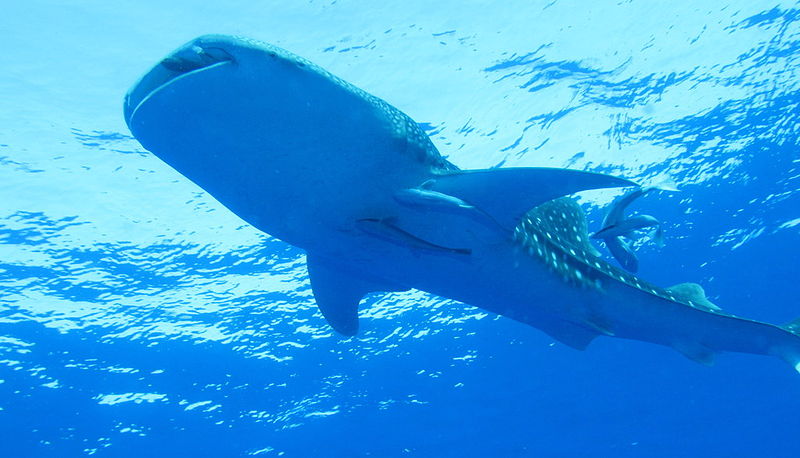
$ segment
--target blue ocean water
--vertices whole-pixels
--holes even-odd
[[[369,296],[361,312],[361,335],[347,340],[332,333],[313,304],[302,251],[251,228],[131,139],[122,117],[122,96],[141,74],[171,50],[201,33],[228,33],[248,36],[287,48],[400,108],[421,123],[443,154],[460,167],[525,166],[567,167],[616,174],[646,182],[672,179],[683,191],[648,195],[635,208],[665,221],[667,246],[640,245],[641,277],[663,286],[686,281],[702,283],[713,302],[738,315],[781,324],[800,316],[796,291],[800,240],[800,128],[800,10],[795,2],[535,1],[403,1],[121,2],[36,0],[4,4],[0,22],[4,45],[0,63],[0,456],[446,456],[649,456],[796,456],[800,416],[800,378],[778,359],[736,354],[721,355],[714,368],[697,365],[670,349],[644,343],[600,338],[583,353],[567,348],[537,330],[475,308],[418,292]],[[595,230],[616,190],[585,194],[581,200]]]

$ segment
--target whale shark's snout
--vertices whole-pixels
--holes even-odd
[[[389,151],[392,159],[416,164],[419,156],[407,137],[406,131],[413,128],[415,142],[427,141],[433,158],[445,163],[416,125],[401,113],[308,61],[276,46],[235,36],[205,35],[188,42],[158,61],[130,89],[124,100],[124,118],[131,132],[143,147],[201,187],[250,224],[286,239],[296,240],[281,227],[292,225],[293,218],[306,220],[313,215],[292,216],[293,213],[314,212],[313,220],[339,220],[348,213],[341,210],[340,200],[325,209],[297,204],[310,187],[323,187],[316,194],[338,196],[361,171],[352,165],[371,158],[374,151]],[[321,163],[337,172],[335,181],[326,175],[308,174]],[[375,160],[385,161],[385,154]]]
[[[224,67],[240,67],[244,76],[258,74],[263,78],[268,78],[271,69],[278,70],[303,71],[309,63],[297,56],[282,49],[247,38],[224,35],[204,35],[189,42],[172,52],[147,72],[126,94],[124,104],[124,116],[129,128],[132,128],[132,121],[137,109],[153,95],[173,86],[176,82],[203,73],[209,73]],[[228,82],[233,82],[227,74]]]
[[[223,35],[204,35],[184,44],[161,60],[134,84],[125,97],[123,110],[126,123],[135,136],[150,137],[147,131],[156,127],[153,122],[153,111],[170,112],[172,117],[214,120],[238,115],[259,103],[263,107],[272,106],[276,119],[282,123],[284,118],[277,113],[283,109],[307,105],[309,96],[315,94],[313,90],[322,81],[323,90],[340,90],[336,85],[328,83],[329,74],[302,58],[280,48],[248,38]],[[195,127],[187,124],[183,134],[190,135]]]
[[[124,107],[124,114],[126,122],[130,129],[132,118],[137,108],[150,96],[178,79],[197,72],[207,71],[221,65],[234,64],[238,61],[234,56],[245,44],[233,37],[214,35],[207,35],[195,39],[179,48],[163,59],[142,77],[125,96]]]

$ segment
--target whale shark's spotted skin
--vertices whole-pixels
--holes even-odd
[[[331,83],[339,86],[345,91],[352,93],[356,96],[366,100],[375,107],[375,111],[383,114],[392,124],[396,138],[401,139],[407,142],[406,153],[412,154],[419,162],[433,166],[441,173],[456,171],[459,169],[441,156],[439,152],[430,139],[419,127],[416,122],[407,115],[378,97],[374,96],[329,72],[304,58],[276,46],[246,37],[237,36],[233,38],[258,49],[264,50],[270,55],[288,62],[292,62],[299,67],[305,67],[308,71],[316,73],[329,79]]]
[[[782,327],[722,314],[705,297],[699,284],[685,283],[662,290],[604,262],[589,242],[584,214],[574,201],[558,197],[585,190],[636,185],[629,180],[581,171],[525,167],[461,171],[442,157],[418,125],[399,110],[296,55],[256,40],[209,34],[187,43],[157,63],[126,94],[123,112],[132,133],[143,145],[254,227],[304,249],[314,298],[324,318],[341,335],[357,335],[359,303],[366,294],[378,291],[401,291],[412,287],[495,312],[535,327],[571,347],[583,350],[597,336],[604,335],[668,345],[695,361],[709,365],[716,353],[729,351],[778,356],[800,372],[800,321]],[[442,249],[463,243],[464,250]]]
[[[703,310],[719,310],[705,305],[700,301],[695,301],[650,284],[627,272],[612,265],[600,258],[589,240],[587,223],[583,210],[573,199],[565,197],[557,199],[536,207],[528,212],[514,231],[514,240],[524,248],[526,252],[542,261],[555,273],[567,282],[581,288],[602,291],[604,283],[611,279],[658,297]]]

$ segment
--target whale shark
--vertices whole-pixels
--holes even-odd
[[[656,228],[649,235],[650,239],[660,247],[663,246],[663,231],[660,221],[649,215],[637,215],[626,219],[625,211],[632,202],[657,188],[653,186],[648,186],[635,189],[615,200],[609,208],[602,223],[602,229],[591,235],[592,238],[602,240],[611,253],[624,269],[635,273],[638,269],[638,260],[630,243],[624,239],[629,238],[637,231],[652,227]]]
[[[532,326],[574,349],[585,349],[598,335],[637,340],[671,347],[694,361],[710,365],[719,352],[737,352],[777,356],[800,372],[800,321],[779,326],[730,315],[709,302],[700,286],[690,282],[663,289],[602,260],[590,244],[585,214],[570,194],[591,189],[637,186],[628,179],[578,170],[533,167],[462,170],[444,158],[416,122],[396,108],[284,49],[247,38],[208,34],[192,40],[156,63],[126,94],[123,111],[128,128],[141,145],[197,185],[250,225],[305,251],[310,284],[321,315],[340,335],[353,336],[359,331],[358,308],[366,293],[406,291],[413,288],[479,308]]]

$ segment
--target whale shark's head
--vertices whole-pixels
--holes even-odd
[[[428,138],[410,118],[380,99],[370,95],[306,60],[280,48],[250,39],[219,35],[206,35],[191,41],[164,57],[130,89],[124,100],[124,118],[133,135],[146,148],[254,226],[285,239],[290,238],[277,224],[301,226],[325,219],[338,223],[343,216],[380,198],[375,190],[416,181],[427,175],[431,167],[448,170],[455,168],[440,156]],[[369,192],[365,193],[351,186],[355,182],[362,183]],[[309,195],[317,196],[313,206],[307,202]],[[387,171],[378,177],[374,170]]]
[[[261,155],[278,156],[289,155],[310,161],[318,160],[319,152],[329,156],[339,150],[352,156],[338,156],[343,161],[363,161],[365,153],[374,155],[376,151],[405,153],[409,159],[449,170],[455,168],[441,157],[435,147],[412,119],[387,103],[346,82],[307,60],[275,46],[247,38],[223,35],[205,35],[190,41],[164,58],[143,76],[125,95],[124,116],[131,133],[148,149],[184,173],[176,161],[175,150],[191,148],[197,153],[191,159],[196,160],[204,149],[232,152],[234,147],[258,145]]]
[[[259,108],[258,117],[260,122],[269,121],[268,114],[273,114],[278,124],[284,125],[288,116],[307,103],[315,94],[314,88],[331,90],[331,85],[321,81],[332,78],[328,73],[307,61],[280,48],[250,39],[223,35],[205,35],[190,41],[164,58],[142,77],[127,93],[124,102],[124,116],[129,128],[140,141],[148,142],[152,130],[163,130],[164,125],[153,125],[154,117],[183,118],[181,122],[170,126],[172,138],[185,136],[196,137],[204,127],[188,122],[194,119],[206,123],[226,124],[223,121],[234,118],[238,121],[248,115],[247,109]],[[269,113],[263,111],[264,106],[272,107]],[[158,155],[160,149],[156,143],[154,150]],[[271,127],[262,123],[262,129]]]
[[[261,223],[291,213],[286,207],[298,207],[296,199],[330,169],[343,168],[351,158],[333,155],[346,144],[358,152],[376,149],[373,143],[362,147],[364,140],[353,127],[357,117],[366,119],[361,126],[382,122],[368,115],[372,106],[348,85],[319,67],[282,49],[250,39],[219,35],[206,35],[193,40],[167,55],[146,73],[126,94],[124,102],[124,118],[130,130],[144,147],[204,189],[244,219],[262,230],[272,227]],[[319,169],[317,177],[308,173],[310,167]]]
[[[190,78],[200,73],[212,73],[219,71],[219,67],[236,65],[237,61],[231,52],[235,49],[238,53],[243,47],[238,45],[235,41],[224,37],[217,39],[210,36],[196,39],[178,49],[161,61],[142,77],[126,94],[124,102],[124,116],[129,128],[132,128],[132,119],[137,110],[149,99],[167,91],[174,92],[176,87],[180,87],[180,80]]]

